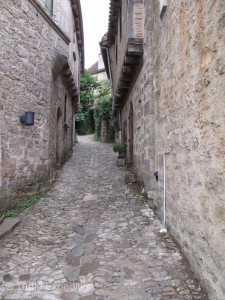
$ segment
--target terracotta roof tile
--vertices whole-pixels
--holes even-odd
[[[88,70],[90,73],[91,74],[93,75],[94,74],[98,73],[98,61],[92,65]]]

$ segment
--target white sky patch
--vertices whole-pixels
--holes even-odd
[[[104,35],[108,30],[109,5],[109,0],[81,0],[82,13],[83,17],[84,34],[85,60],[85,68],[88,69],[92,65],[98,60],[98,55],[100,52],[99,43]]]

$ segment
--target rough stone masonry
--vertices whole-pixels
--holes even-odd
[[[20,216],[21,222],[12,234],[0,242],[0,299],[11,300],[115,300],[208,300],[199,284],[194,278],[189,266],[169,234],[163,236],[159,234],[160,224],[137,187],[125,183],[125,169],[116,166],[117,155],[112,151],[112,146],[94,141],[92,137],[85,136],[80,138],[72,159],[66,163],[59,175],[51,191],[44,196],[39,202],[25,211]]]
[[[0,20],[1,65],[0,72],[0,214],[12,207],[20,200],[28,197],[45,187],[53,177],[55,165],[60,163],[72,151],[74,122],[74,100],[62,72],[65,65],[72,68],[72,80],[78,89],[79,71],[81,67],[81,52],[78,48],[78,41],[76,35],[78,20],[74,20],[71,1],[66,1],[65,10],[60,5],[58,0],[57,11],[58,20],[51,18],[37,0],[16,0],[14,1],[1,1],[0,6],[1,15]],[[27,111],[35,112],[34,126],[26,126],[20,123],[19,117]],[[68,20],[63,23],[63,16]],[[59,15],[59,6],[61,10]]]
[[[224,53],[225,45],[225,0],[200,0],[192,1],[188,0],[152,1],[119,1],[122,6],[118,9],[118,1],[111,0],[112,9],[110,13],[112,27],[108,31],[113,32],[114,44],[110,45],[110,58],[112,62],[112,69],[114,90],[121,86],[120,93],[114,95],[121,110],[123,133],[123,142],[128,145],[128,157],[133,155],[134,167],[149,196],[153,201],[158,214],[161,218],[163,212],[164,176],[164,165],[163,161],[164,153],[169,152],[166,158],[166,221],[169,229],[182,248],[196,274],[201,280],[207,290],[211,299],[221,300],[225,298],[224,270],[225,266],[225,156],[225,121],[225,103],[224,99],[225,65]],[[129,70],[129,60],[124,60],[126,53],[127,38],[130,27],[126,25],[130,13],[124,13],[128,4],[137,2],[144,5],[143,57],[136,71],[132,84],[128,90],[126,81],[127,74],[123,74],[123,69]],[[165,3],[164,13],[160,14],[160,4]],[[158,171],[158,182],[154,175]],[[119,30],[122,23],[123,31]],[[116,57],[116,52],[118,57],[118,63]]]

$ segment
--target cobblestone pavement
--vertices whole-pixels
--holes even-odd
[[[208,299],[203,295],[200,287],[193,277],[187,264],[169,235],[162,236],[159,234],[160,224],[147,204],[144,199],[134,186],[126,185],[124,180],[125,170],[116,166],[116,154],[112,152],[112,146],[93,141],[89,135],[81,138],[75,148],[74,155],[70,161],[66,163],[60,172],[58,178],[51,191],[36,204],[20,214],[22,221],[13,233],[0,242],[0,299],[65,300],[101,300],[106,299],[135,300],[159,300]]]

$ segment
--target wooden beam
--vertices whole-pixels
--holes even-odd
[[[140,61],[139,57],[135,55],[136,56],[126,55],[125,57],[124,64],[127,65],[138,65]]]
[[[68,66],[66,66],[63,71],[63,76],[66,77],[72,77],[73,76],[71,70],[66,67]]]
[[[69,84],[72,82],[74,82],[74,80],[73,76],[64,76],[64,78],[68,85]]]
[[[74,79],[73,81],[67,82],[67,84],[69,88],[73,88],[75,85]]]
[[[125,81],[129,82],[132,81],[132,74],[128,73],[122,73],[120,77],[120,81]]]
[[[132,77],[134,70],[135,72],[135,67],[132,65],[124,65],[122,68],[122,73],[125,74],[131,74]]]
[[[127,94],[125,93],[121,93],[121,91],[117,91],[115,95],[116,98],[122,98]]]
[[[71,92],[72,96],[74,97],[78,95],[77,90],[77,89],[78,88],[74,87]]]
[[[127,50],[127,54],[129,55],[142,56],[143,54],[143,45],[141,44],[129,44]]]
[[[118,88],[121,89],[129,89],[130,87],[130,86],[129,82],[125,81],[120,81],[118,85]]]
[[[117,21],[118,19],[118,15],[113,15],[111,18],[112,21]]]

